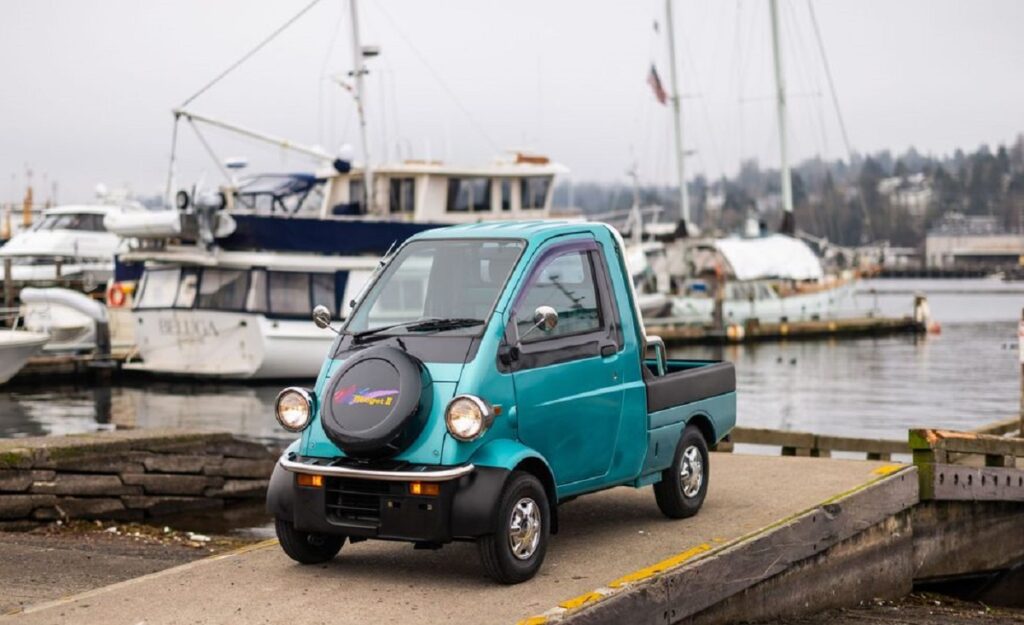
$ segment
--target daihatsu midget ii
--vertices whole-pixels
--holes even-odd
[[[518,583],[532,578],[543,562],[550,535],[558,531],[558,505],[578,496],[617,486],[653,487],[656,504],[665,515],[676,520],[697,514],[705,498],[710,480],[708,448],[726,436],[736,422],[735,373],[731,363],[667,359],[662,340],[646,334],[626,268],[621,237],[605,224],[539,221],[460,225],[417,234],[384,259],[339,331],[312,390],[293,387],[280,392],[275,406],[279,423],[302,437],[287,448],[273,472],[266,501],[283,551],[299,563],[319,563],[333,558],[345,543],[374,539],[408,541],[420,548],[436,548],[452,541],[476,541],[485,572],[501,583]],[[329,329],[330,312],[317,306],[313,321]]]

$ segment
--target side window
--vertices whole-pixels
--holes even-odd
[[[244,306],[248,289],[247,272],[239,270],[203,269],[198,296],[198,307],[203,309],[226,310],[241,310]]]
[[[415,178],[394,178],[389,181],[389,209],[391,214],[406,213],[413,214],[415,197],[414,193],[415,187]]]
[[[267,308],[267,274],[266,270],[260,269],[253,269],[251,273],[249,289],[246,298],[246,310],[254,312],[266,312]]]
[[[555,257],[546,263],[522,296],[517,307],[519,333],[525,343],[595,331],[602,327],[600,303],[595,282],[592,253],[587,251],[572,251]],[[533,313],[538,306],[551,306],[558,314],[558,325],[550,332],[536,330],[526,334],[533,325]]]
[[[548,191],[551,181],[551,177],[529,177],[521,179],[521,209],[526,210],[543,209],[547,198]]]
[[[139,296],[135,299],[135,309],[151,309],[168,308],[173,306],[178,288],[180,271],[177,267],[169,269],[150,269],[145,271],[141,283]]]
[[[269,312],[274,315],[295,316],[307,316],[311,313],[310,294],[310,275],[305,273],[275,272],[271,271],[268,275],[269,297]]]
[[[332,315],[336,315],[335,277],[334,274],[328,274],[318,273],[312,275],[312,295],[313,305],[324,305],[331,311]]]
[[[485,212],[491,210],[490,189],[490,179],[481,177],[472,178],[449,178],[448,183],[447,212]]]
[[[198,279],[198,269],[192,268],[186,268],[181,270],[181,278],[178,287],[176,297],[174,303],[174,308],[192,308],[196,298]]]

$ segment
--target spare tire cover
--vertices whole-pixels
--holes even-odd
[[[391,455],[403,449],[419,435],[430,408],[421,405],[421,400],[432,394],[423,392],[426,375],[420,364],[405,352],[392,347],[381,346],[369,349],[355,356],[345,363],[327,384],[326,393],[321,402],[321,419],[325,434],[349,456],[376,457]]]

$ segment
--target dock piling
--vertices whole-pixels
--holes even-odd
[[[4,308],[9,309],[13,308],[13,292],[12,269],[12,259],[8,257],[3,259],[4,284],[3,286]]]

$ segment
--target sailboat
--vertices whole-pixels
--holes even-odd
[[[752,321],[771,323],[789,321],[833,318],[849,310],[856,283],[856,275],[830,276],[824,271],[821,260],[802,239],[798,238],[794,215],[790,167],[787,153],[786,92],[776,0],[769,0],[772,33],[775,88],[775,99],[780,151],[780,180],[783,217],[778,233],[768,233],[754,220],[749,220],[741,234],[723,238],[704,238],[697,236],[691,220],[685,174],[685,151],[683,145],[683,122],[676,65],[672,0],[666,0],[665,5],[671,89],[672,111],[678,186],[680,195],[680,221],[675,231],[683,236],[661,244],[645,243],[644,256],[651,266],[667,265],[670,279],[671,308],[665,316],[679,322],[719,326]]]

